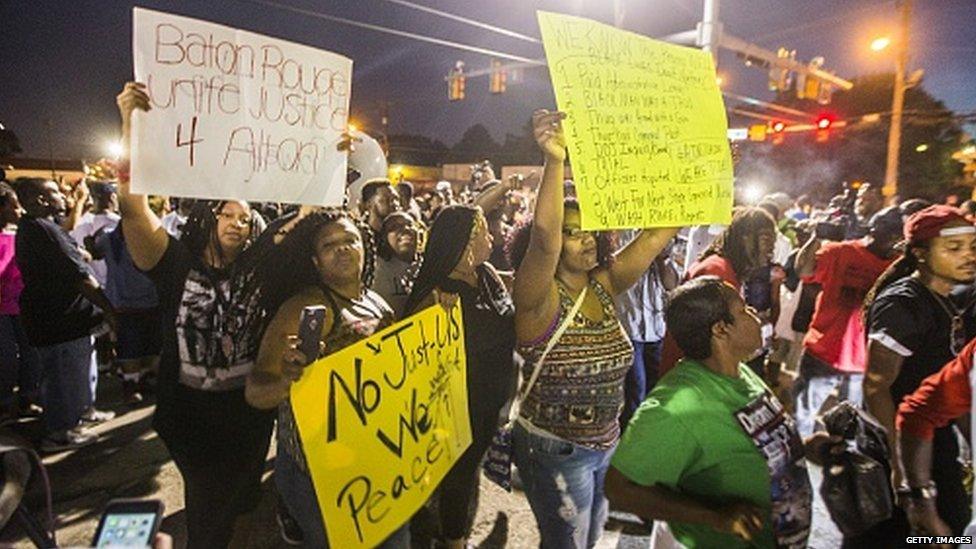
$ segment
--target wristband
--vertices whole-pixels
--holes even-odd
[[[924,485],[919,487],[903,487],[898,490],[898,494],[913,500],[931,500],[937,498],[938,490],[933,480]]]

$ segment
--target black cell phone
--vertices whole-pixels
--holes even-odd
[[[818,238],[833,241],[841,241],[845,240],[845,227],[837,223],[829,222],[817,222],[815,229],[815,233]]]
[[[307,358],[310,363],[318,359],[322,326],[325,319],[326,307],[319,305],[314,306],[306,306],[303,310],[300,319],[299,331],[298,336],[300,340],[300,344],[298,348]]]
[[[151,547],[158,531],[163,517],[164,505],[160,500],[115,499],[110,501],[99,523],[92,546],[97,548],[110,547]]]

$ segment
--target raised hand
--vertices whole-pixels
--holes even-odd
[[[150,103],[145,84],[137,82],[128,82],[117,96],[116,101],[118,107],[124,124],[128,123],[131,119],[132,112],[137,109],[147,111],[151,109]]]
[[[566,144],[561,121],[566,118],[566,113],[541,109],[534,112],[532,118],[534,138],[548,160],[563,162],[566,158]]]

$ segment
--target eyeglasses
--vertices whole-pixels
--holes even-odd
[[[570,228],[563,228],[562,232],[567,238],[574,239],[581,239],[584,235],[589,235],[596,239],[597,239],[601,236],[601,232],[597,231],[586,231],[580,228],[576,227]]]
[[[251,221],[251,216],[248,214],[244,214],[236,215],[229,213],[224,212],[220,212],[216,214],[218,218],[221,218],[230,222],[235,222],[242,225],[249,225]]]

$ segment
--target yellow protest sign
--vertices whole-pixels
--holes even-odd
[[[548,65],[559,109],[568,113],[564,125],[581,211],[582,228],[590,230],[730,223],[732,203],[732,162],[727,136],[727,120],[710,54],[700,50],[669,44],[585,19],[540,11],[538,17]]]
[[[375,547],[402,525],[421,507],[471,441],[467,402],[465,349],[461,307],[453,307],[449,313],[437,304],[397,324],[315,362],[291,390],[291,402],[331,548]]]

